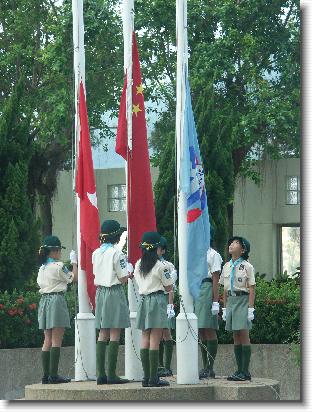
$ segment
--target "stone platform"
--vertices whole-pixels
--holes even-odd
[[[268,401],[279,400],[280,385],[278,381],[269,379],[257,378],[253,378],[251,382],[231,382],[226,380],[226,377],[216,377],[216,379],[211,379],[201,380],[199,384],[191,385],[177,385],[175,376],[166,379],[170,382],[170,387],[161,387],[143,388],[140,382],[132,382],[128,384],[116,385],[104,385],[98,386],[95,381],[75,382],[74,381],[66,384],[51,385],[33,384],[25,387],[25,398],[22,400],[36,400],[41,401],[45,400],[94,401],[219,401]]]

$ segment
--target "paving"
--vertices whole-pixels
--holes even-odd
[[[89,401],[266,401],[279,400],[279,396],[280,386],[278,381],[269,379],[257,378],[252,378],[252,381],[240,382],[231,382],[226,380],[226,377],[216,377],[216,379],[208,379],[200,380],[198,384],[190,385],[181,385],[176,383],[176,377],[165,378],[170,382],[170,387],[159,387],[143,388],[140,382],[132,382],[127,384],[113,385],[97,385],[95,381],[72,382],[65,384],[56,384],[42,385],[41,383],[25,386],[25,397],[22,401],[33,400],[43,401],[48,400]]]

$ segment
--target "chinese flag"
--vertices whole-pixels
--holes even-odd
[[[156,231],[156,223],[149,158],[147,136],[143,91],[138,52],[135,35],[133,32],[132,60],[132,75],[133,79],[132,88],[132,148],[130,149],[128,145],[126,110],[126,97],[127,79],[125,79],[120,105],[117,131],[116,146],[116,152],[122,156],[127,162],[128,179],[127,186],[128,238],[128,260],[134,265],[141,256],[141,250],[139,246],[141,241],[142,235],[145,231]]]
[[[95,309],[95,291],[94,278],[91,258],[93,251],[99,247],[99,242],[100,224],[97,203],[96,189],[93,165],[88,120],[86,101],[83,85],[81,81],[79,92],[79,108],[80,132],[78,166],[76,184],[76,191],[80,199],[80,232],[81,236],[80,257],[80,268],[86,272],[87,288],[90,302]]]

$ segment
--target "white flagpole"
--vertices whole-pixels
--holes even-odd
[[[138,305],[137,298],[138,300],[139,295],[136,283],[134,279],[128,281],[128,296],[131,327],[125,329],[125,377],[130,380],[141,381],[143,374],[142,366],[139,358],[140,352],[141,331],[136,328],[136,321]],[[127,125],[128,145],[129,149],[132,150],[132,35],[134,28],[134,0],[123,0],[123,26],[124,48],[124,71],[127,75],[126,106]],[[128,188],[128,183],[127,162],[125,168],[127,186]],[[129,231],[128,212],[127,214],[127,219],[128,235]],[[129,237],[127,237],[128,250],[129,252]]]
[[[186,220],[187,210],[187,201],[186,196],[180,189],[180,169],[181,157],[183,154],[183,137],[184,127],[183,116],[185,104],[185,69],[187,73],[188,54],[187,43],[187,0],[176,0],[176,22],[177,44],[177,65],[176,128],[177,150],[177,170],[178,204],[178,240],[179,262],[179,290],[182,300],[180,307],[180,312],[176,320],[176,339],[177,361],[177,384],[195,384],[199,382],[198,369],[198,345],[196,337],[198,333],[198,325],[197,318],[194,312],[193,299],[189,292],[187,277],[187,224]]]
[[[95,333],[95,318],[91,310],[87,291],[86,274],[81,268],[80,263],[80,199],[76,194],[77,220],[77,240],[78,262],[78,294],[79,312],[75,320],[75,381],[96,380],[95,344],[96,340]],[[80,81],[82,81],[85,90],[85,63],[84,40],[83,4],[83,0],[72,0],[73,30],[74,62],[75,84],[75,134],[76,162],[78,158],[80,131],[79,115],[78,110],[78,98]]]

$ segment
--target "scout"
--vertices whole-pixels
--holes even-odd
[[[42,359],[43,373],[42,384],[57,384],[70,382],[70,378],[65,378],[58,375],[58,367],[63,336],[65,328],[70,328],[70,318],[64,294],[67,288],[67,284],[77,280],[78,273],[77,264],[77,257],[74,251],[70,251],[70,261],[73,267],[71,273],[61,260],[61,249],[66,247],[64,247],[57,236],[50,235],[45,238],[39,250],[39,263],[41,264],[37,278],[37,282],[40,288],[38,292],[42,295],[38,307],[38,317],[39,329],[44,329],[44,342],[42,348]]]
[[[92,258],[94,282],[97,287],[96,296],[95,323],[96,329],[100,329],[96,349],[96,364],[97,384],[118,384],[130,382],[126,379],[122,379],[116,375],[116,367],[118,355],[120,334],[122,328],[126,328],[130,326],[129,310],[123,286],[128,280],[126,256],[120,250],[116,244],[119,242],[121,234],[124,230],[116,220],[107,220],[102,223],[101,229],[100,240],[101,246],[93,252]],[[108,374],[105,373],[105,360],[106,348],[107,347],[107,368]]]
[[[242,381],[251,380],[251,376],[249,372],[249,366],[251,354],[251,348],[249,334],[249,329],[252,327],[251,322],[254,318],[255,280],[254,268],[247,260],[249,256],[250,248],[249,242],[244,237],[234,236],[228,242],[231,260],[224,265],[221,275],[219,283],[224,286],[224,306],[222,319],[226,321],[226,330],[233,331],[234,345],[234,351],[237,364],[237,371],[226,379],[233,381]]]
[[[175,324],[173,303],[168,308],[167,314],[168,318],[168,327],[163,330],[162,339],[159,346],[159,361],[158,376],[161,377],[172,376],[171,364],[173,349],[173,342],[171,333],[171,329],[175,329]],[[174,266],[171,262],[166,261],[164,256],[167,250],[167,242],[166,238],[162,236],[160,240],[161,248],[158,252],[159,260],[165,263],[169,266],[170,271],[170,275],[173,281],[173,289],[177,278],[177,272]],[[167,303],[173,302],[174,296],[174,290],[168,292],[164,292],[167,297]],[[165,362],[162,360],[165,355]],[[172,296],[169,297],[170,293]]]
[[[168,327],[167,309],[170,311],[171,306],[167,305],[167,299],[164,293],[172,291],[172,287],[173,281],[170,275],[170,271],[169,266],[165,263],[160,261],[158,254],[161,250],[160,235],[156,232],[144,232],[141,243],[142,253],[142,258],[138,260],[135,266],[134,275],[142,299],[138,307],[136,327],[142,330],[142,335],[140,355],[144,373],[144,377],[142,383],[143,387],[151,387],[168,386],[169,382],[158,378],[157,371],[159,360],[159,343],[163,333],[163,329]],[[172,305],[172,293],[169,296],[169,304]]]
[[[222,259],[220,255],[213,247],[213,232],[211,229],[211,245],[207,252],[208,269],[208,273],[207,277],[203,279],[201,286],[199,298],[195,302],[195,313],[198,319],[198,325],[201,342],[201,350],[203,362],[203,368],[199,374],[199,379],[208,378],[215,378],[215,373],[213,369],[214,361],[217,353],[218,343],[216,331],[219,329],[218,321],[219,305],[218,301],[219,293],[219,277],[221,270]]]

